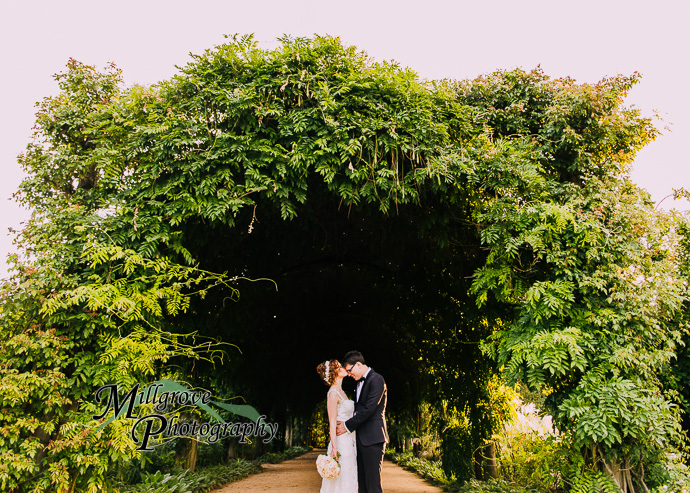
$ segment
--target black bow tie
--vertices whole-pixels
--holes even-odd
[[[363,383],[366,379],[366,377],[362,377],[360,380],[360,382],[361,382]]]

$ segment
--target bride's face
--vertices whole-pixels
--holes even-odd
[[[348,376],[348,372],[343,368],[345,367],[340,366],[338,372],[338,377],[342,377],[343,378]]]

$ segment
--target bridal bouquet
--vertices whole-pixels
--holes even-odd
[[[338,452],[335,458],[328,455],[319,455],[316,461],[317,470],[321,477],[325,479],[333,479],[337,477],[340,473],[340,465],[338,460],[341,454]]]

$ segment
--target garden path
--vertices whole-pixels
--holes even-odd
[[[316,450],[293,459],[277,464],[266,464],[262,465],[263,472],[229,484],[219,489],[213,491],[213,493],[233,493],[237,492],[248,493],[270,492],[281,493],[318,493],[322,481],[315,468],[315,462],[318,455],[326,450]],[[383,464],[382,475],[383,490],[387,493],[442,493],[442,489],[431,485],[420,478],[416,474],[409,472],[389,461],[385,460]]]

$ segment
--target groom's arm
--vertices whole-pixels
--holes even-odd
[[[376,410],[377,407],[383,397],[384,391],[384,379],[379,374],[378,378],[373,378],[368,389],[368,394],[366,399],[358,410],[356,415],[351,418],[344,423],[346,429],[350,432],[355,431],[360,425],[371,417]]]

